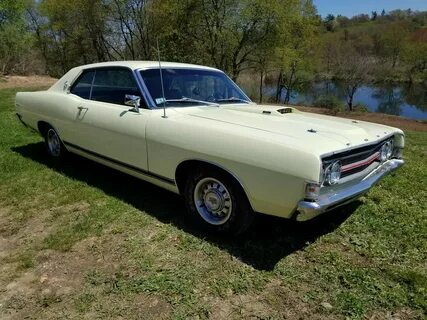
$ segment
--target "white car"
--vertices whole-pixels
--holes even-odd
[[[405,136],[401,130],[383,125],[302,112],[288,106],[267,106],[254,104],[241,89],[220,70],[202,66],[163,62],[159,68],[159,62],[130,61],[101,63],[82,66],[70,70],[47,91],[18,93],[16,97],[17,116],[24,124],[37,130],[45,139],[49,155],[59,159],[67,152],[75,153],[127,173],[184,196],[190,218],[200,226],[214,231],[240,233],[250,225],[255,212],[304,221],[355,199],[370,189],[378,180],[404,163],[401,159]]]

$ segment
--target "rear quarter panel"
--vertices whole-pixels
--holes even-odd
[[[79,98],[66,93],[64,89],[66,83],[71,84],[82,71],[78,68],[74,68],[68,72],[46,91],[30,92],[18,92],[16,96],[16,112],[21,115],[23,122],[29,126],[37,130],[37,125],[39,121],[45,121],[51,124],[58,132],[63,139],[66,139],[72,129],[67,123],[66,119],[71,119],[75,116],[74,109],[71,107],[77,104]]]
[[[39,121],[44,121],[52,125],[58,133],[62,139],[67,140],[72,134],[74,129],[72,125],[72,122],[76,115],[76,107],[79,102],[79,98],[73,95],[54,91],[43,91],[39,92],[18,92],[16,98],[16,112],[21,115],[22,121],[31,127],[37,130]]]

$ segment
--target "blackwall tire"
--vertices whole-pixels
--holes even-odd
[[[59,160],[60,159],[64,158],[67,152],[65,147],[62,142],[58,134],[53,127],[49,126],[45,129],[44,135],[46,151],[51,158]]]
[[[184,194],[189,218],[194,225],[206,231],[216,233],[225,233],[235,235],[239,235],[246,231],[253,221],[255,214],[252,209],[244,191],[238,182],[231,176],[223,171],[210,168],[196,168],[187,178]]]

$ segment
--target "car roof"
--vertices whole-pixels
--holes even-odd
[[[126,67],[134,70],[138,69],[142,69],[159,68],[159,61],[111,61],[109,62],[104,62],[85,65],[80,66],[79,68],[83,69],[103,67]],[[182,63],[170,62],[161,62],[162,68],[178,68],[199,69],[203,69],[207,70],[220,71],[220,70],[213,68],[199,65]]]

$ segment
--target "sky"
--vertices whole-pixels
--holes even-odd
[[[313,2],[316,6],[319,14],[323,17],[330,13],[335,15],[342,14],[340,15],[351,17],[358,14],[365,13],[369,14],[373,11],[377,11],[380,15],[383,9],[390,11],[396,9],[407,9],[409,8],[413,10],[427,11],[427,0],[313,0]]]

